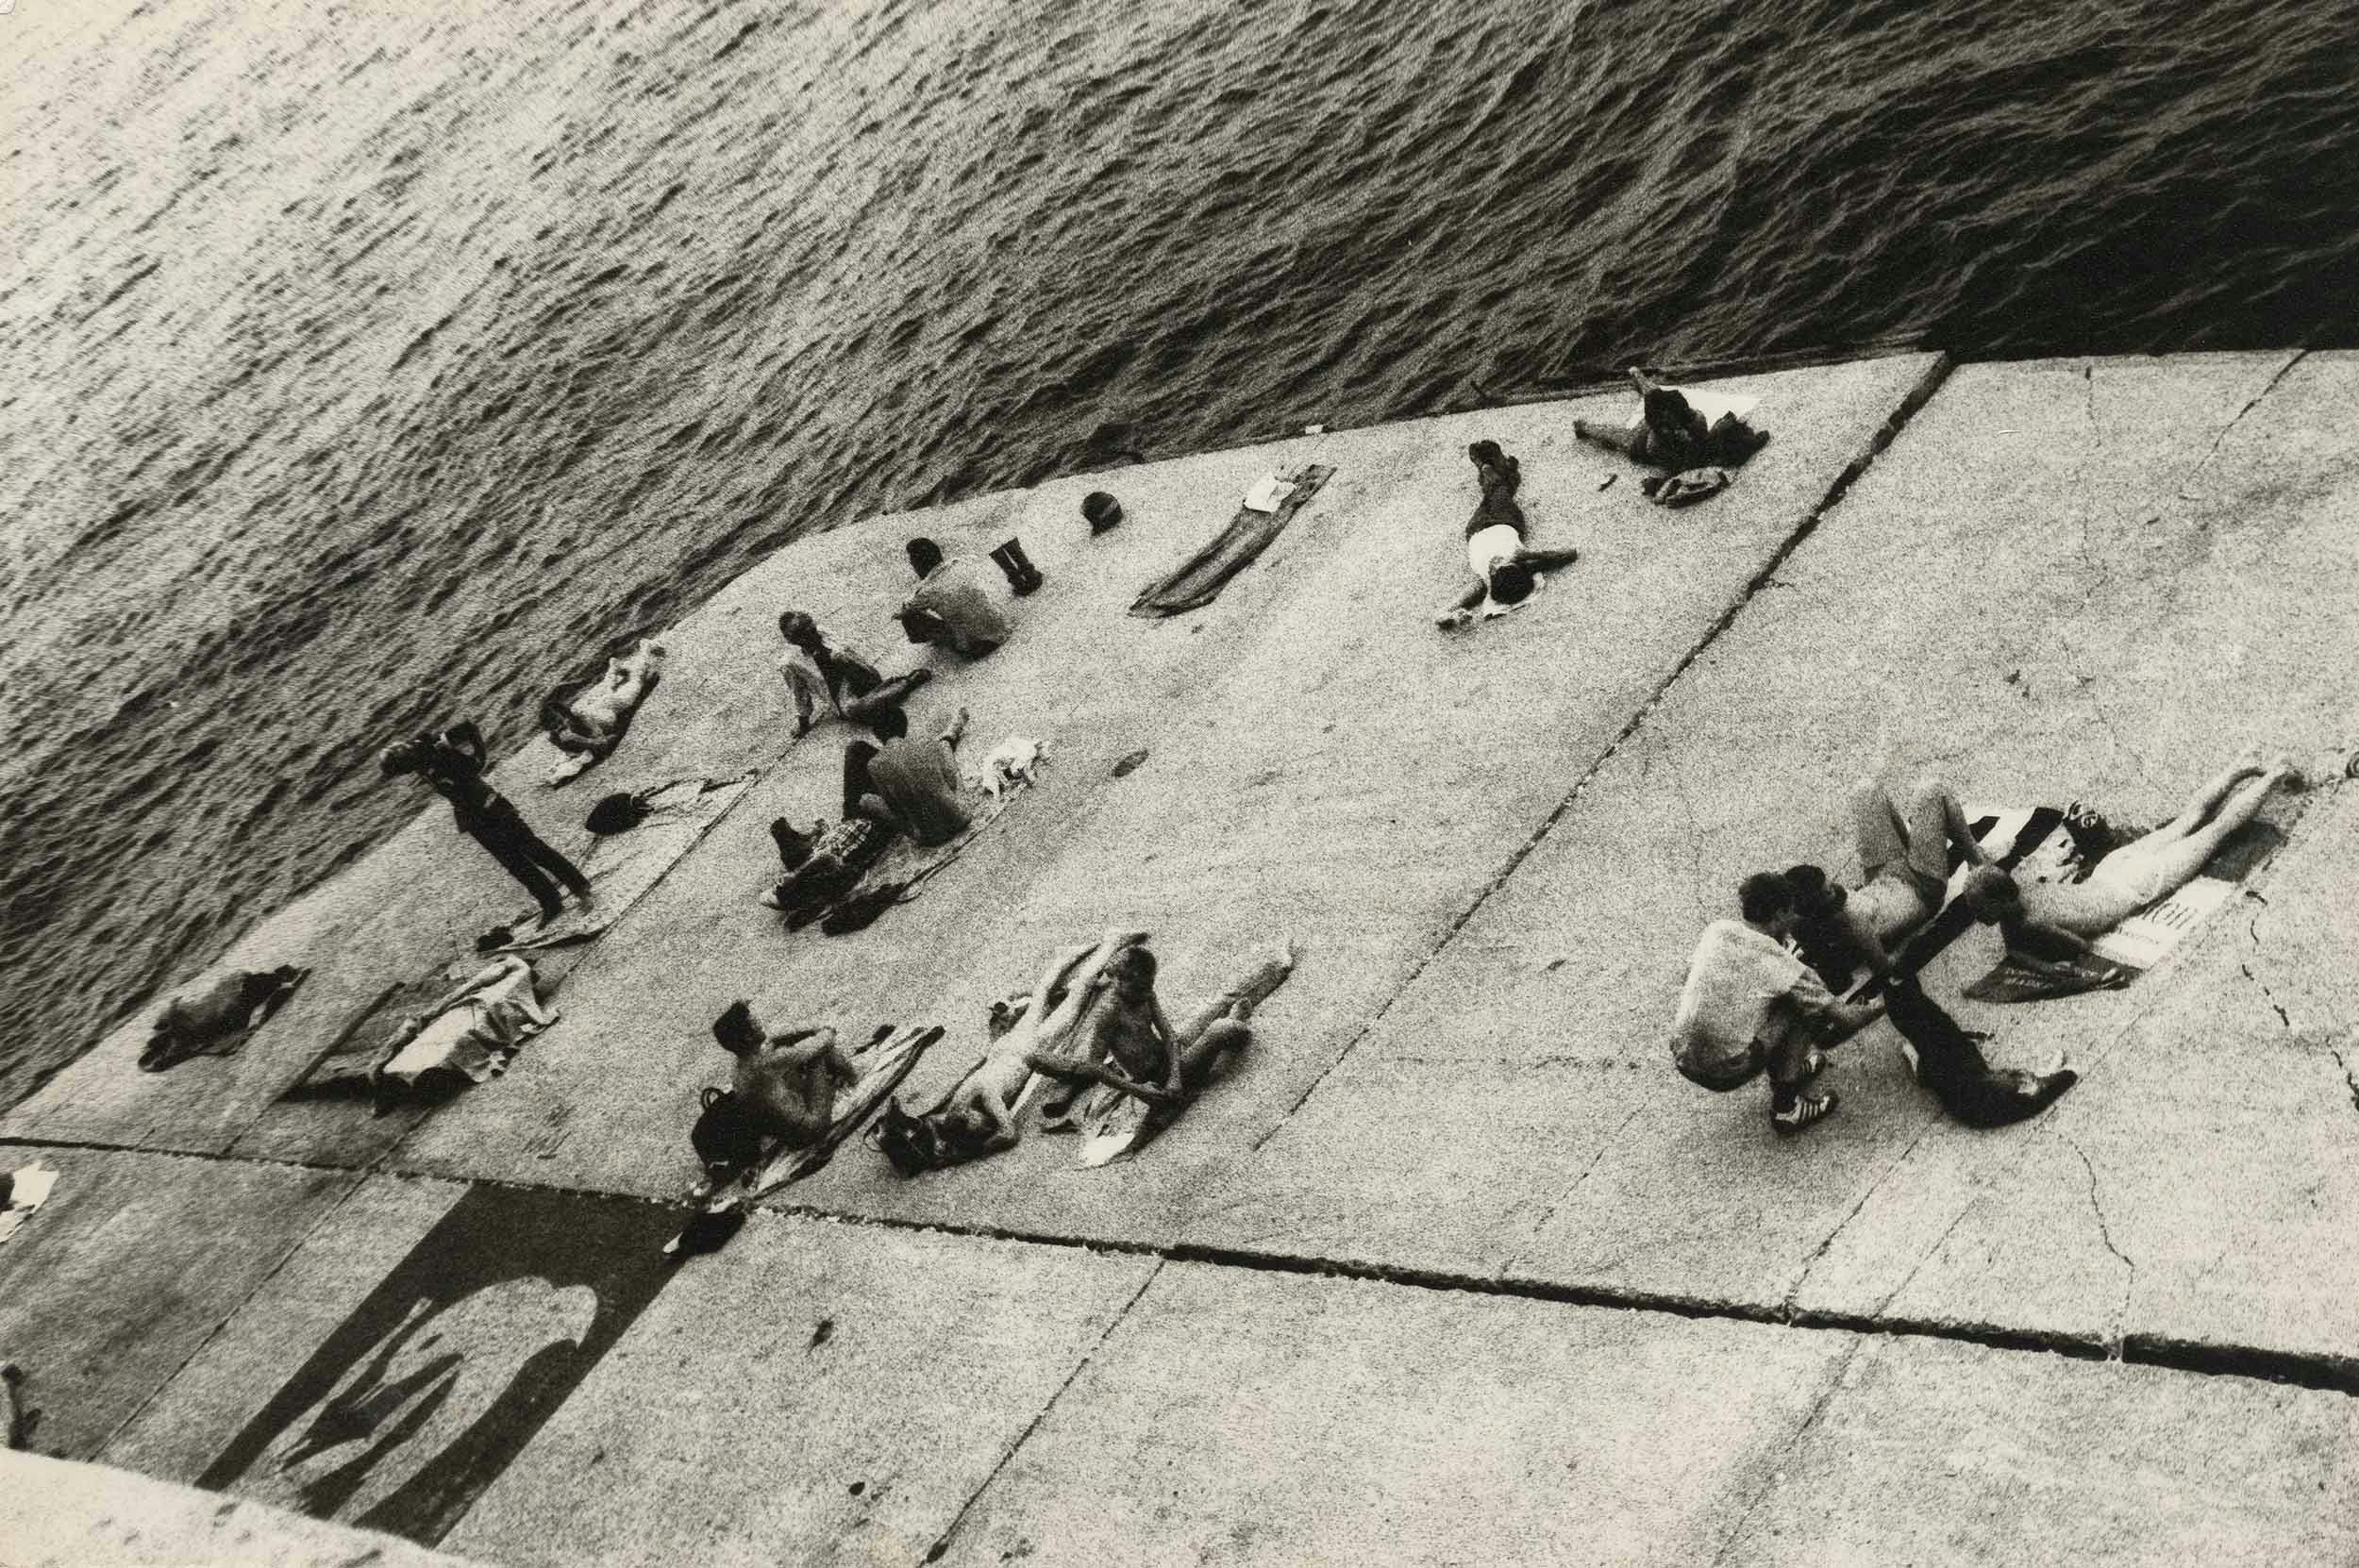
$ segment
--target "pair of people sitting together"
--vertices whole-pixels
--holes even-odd
[[[1768,437],[1731,412],[1708,419],[1681,391],[1664,385],[1634,366],[1626,373],[1641,398],[1640,417],[1634,422],[1615,424],[1575,419],[1576,436],[1673,474],[1708,465],[1738,466],[1767,443]]]
[[[1136,1096],[1152,1106],[1148,1137],[1203,1090],[1251,1042],[1251,1014],[1291,974],[1297,952],[1290,942],[1175,1027],[1156,993],[1158,964],[1143,931],[1111,931],[1098,943],[1062,950],[1048,961],[1031,992],[993,1004],[989,1024],[992,1043],[984,1058],[929,1109],[914,1115],[890,1104],[874,1133],[877,1143],[904,1176],[969,1160],[1015,1146],[1020,1137],[1019,1121],[1038,1076],[1053,1084],[1040,1104],[1045,1130],[1069,1130],[1093,1085]]]
[[[1876,981],[1891,976],[1901,943],[1941,910],[1953,859],[1971,868],[1960,897],[1976,921],[1999,926],[2010,951],[2049,960],[2089,956],[2090,941],[2193,878],[2227,837],[2250,821],[2274,789],[2301,782],[2291,763],[2248,753],[2195,792],[2178,817],[2151,832],[2110,849],[2073,880],[2018,882],[1977,842],[1954,792],[1936,778],[1921,780],[1899,802],[1871,779],[1855,784],[1849,802],[1863,880],[1848,890],[1810,865],[1748,876],[1739,889],[1740,919],[1708,926],[1694,956],[1673,1021],[1672,1055],[1681,1074],[1707,1090],[1729,1092],[1766,1072],[1772,1087],[1772,1123],[1782,1131],[1798,1131],[1834,1110],[1837,1095],[1809,1088],[1829,1047],[1875,1020],[1878,1006],[1840,1003],[1827,988],[1862,965]],[[1797,941],[1823,965],[1824,977],[1794,951]]]

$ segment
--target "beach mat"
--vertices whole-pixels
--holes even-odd
[[[752,787],[758,775],[752,772],[718,782],[697,777],[676,779],[642,794],[648,815],[631,830],[597,839],[577,865],[592,885],[595,901],[588,909],[570,904],[555,918],[544,922],[537,908],[529,908],[504,924],[508,938],[482,947],[486,953],[525,953],[590,942],[609,928],[670,871]]]
[[[1271,511],[1242,505],[1225,530],[1178,567],[1140,592],[1129,613],[1143,618],[1161,618],[1183,613],[1212,603],[1232,577],[1260,556],[1335,472],[1330,465],[1306,464],[1276,476],[1291,487]]]

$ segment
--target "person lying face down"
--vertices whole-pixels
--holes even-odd
[[[911,641],[945,647],[971,660],[993,653],[1011,636],[1011,625],[985,590],[981,577],[966,561],[946,560],[938,543],[921,536],[908,541],[904,549],[920,584],[901,608],[898,618]]]
[[[749,1003],[742,999],[732,1003],[711,1025],[715,1040],[737,1059],[731,1086],[739,1108],[761,1133],[788,1148],[804,1148],[821,1140],[832,1127],[838,1093],[859,1080],[859,1070],[843,1049],[835,1030],[825,1026],[771,1036],[754,1017]]]
[[[2228,836],[2250,821],[2276,787],[2300,788],[2301,776],[2287,759],[2265,765],[2256,751],[2249,751],[2197,791],[2178,817],[2144,836],[2110,851],[2078,883],[2019,882],[1994,865],[1977,870],[1969,878],[1963,896],[1980,922],[1999,925],[2011,949],[2049,958],[2088,953],[2086,938],[2100,934],[2174,892],[2194,877]]]
[[[1520,486],[1520,462],[1502,452],[1495,442],[1481,441],[1470,444],[1467,455],[1476,467],[1481,498],[1464,527],[1467,566],[1476,580],[1436,620],[1446,630],[1467,625],[1486,600],[1504,609],[1528,599],[1537,583],[1537,574],[1567,565],[1578,559],[1578,549],[1540,550],[1526,548],[1527,521],[1514,496]]]

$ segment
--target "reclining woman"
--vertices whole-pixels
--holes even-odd
[[[2256,751],[2249,751],[2195,792],[2178,818],[2103,856],[2081,881],[2057,883],[2035,881],[2021,885],[2000,869],[1986,865],[1970,876],[1963,895],[1979,921],[2000,926],[2009,948],[2036,958],[2056,959],[2087,954],[2087,937],[2099,935],[2174,892],[2197,875],[2226,837],[2250,821],[2276,787],[2300,788],[2301,776],[2288,759],[2265,765]]]
[[[643,699],[660,682],[665,652],[661,644],[643,639],[627,655],[609,659],[602,676],[557,688],[543,703],[540,722],[554,744],[570,755],[550,771],[547,781],[553,785],[571,779],[609,755],[620,742]]]
[[[1577,549],[1534,550],[1525,547],[1528,522],[1515,497],[1520,486],[1520,464],[1491,440],[1471,443],[1466,452],[1476,467],[1481,498],[1464,528],[1467,561],[1476,581],[1437,618],[1436,625],[1449,630],[1468,625],[1486,600],[1505,609],[1525,601],[1537,585],[1537,574],[1571,564],[1580,557]]]
[[[1577,437],[1608,447],[1636,460],[1674,473],[1709,464],[1739,465],[1767,442],[1767,437],[1730,412],[1709,422],[1680,391],[1660,384],[1634,366],[1626,373],[1642,398],[1641,418],[1635,425],[1575,419],[1574,427]]]
[[[790,609],[779,614],[778,626],[788,646],[778,664],[797,710],[796,738],[815,726],[822,703],[839,718],[863,724],[878,710],[898,706],[934,676],[932,670],[922,667],[889,679],[850,646],[830,639],[809,614]]]

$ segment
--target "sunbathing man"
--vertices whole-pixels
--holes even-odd
[[[1436,621],[1441,627],[1451,629],[1468,625],[1486,599],[1504,609],[1523,602],[1536,587],[1537,574],[1570,564],[1578,559],[1578,549],[1536,550],[1525,548],[1527,521],[1514,496],[1520,485],[1520,464],[1491,441],[1481,441],[1469,445],[1467,454],[1476,466],[1481,498],[1464,528],[1468,566],[1476,580]]]
[[[1084,1026],[1082,1045],[1071,1081],[1043,1105],[1044,1127],[1069,1129],[1072,1111],[1091,1080],[1137,1093],[1168,1112],[1192,1098],[1208,1084],[1221,1062],[1249,1043],[1251,1011],[1289,976],[1297,958],[1295,943],[1280,942],[1276,956],[1263,961],[1175,1030],[1165,1015],[1155,990],[1157,960],[1144,944],[1128,949],[1112,970],[1105,989]],[[1112,1064],[1113,1074],[1087,1070],[1100,1063]],[[1032,1061],[1047,1070],[1037,1052]]]
[[[938,738],[922,742],[909,739],[907,715],[897,708],[882,708],[867,717],[870,727],[884,742],[881,748],[860,741],[846,747],[844,779],[845,814],[862,816],[904,833],[921,846],[932,847],[945,843],[971,826],[971,817],[962,800],[955,751],[970,719],[962,708]]]
[[[756,1021],[746,1001],[739,999],[711,1025],[715,1040],[737,1059],[731,1085],[739,1109],[762,1135],[787,1149],[806,1148],[823,1139],[832,1127],[838,1093],[859,1080],[859,1069],[842,1047],[834,1028],[826,1026],[792,1030],[773,1037]]]
[[[1863,881],[1850,891],[1829,885],[1815,906],[1800,911],[1829,944],[1881,976],[1889,974],[1900,942],[1938,912],[1945,898],[1949,869],[1949,847],[1954,845],[1969,865],[1985,868],[1993,863],[1973,834],[1953,791],[1937,778],[1921,778],[1899,804],[1874,779],[1863,777],[1852,786],[1849,802]]]
[[[793,609],[780,613],[778,626],[788,646],[778,664],[797,709],[796,738],[814,727],[822,702],[837,716],[853,723],[865,722],[874,712],[899,705],[934,676],[930,669],[921,668],[889,678],[848,645],[830,640],[811,616]]]
[[[968,659],[979,659],[996,650],[1011,634],[1010,623],[991,599],[974,568],[963,560],[946,560],[938,543],[923,537],[908,540],[905,550],[920,583],[899,611],[898,619],[912,642],[947,647]]]
[[[1732,413],[1709,423],[1680,391],[1661,385],[1634,366],[1626,372],[1642,399],[1641,420],[1635,425],[1574,420],[1576,436],[1611,448],[1637,460],[1675,473],[1709,463],[1740,464],[1767,440]]]
[[[1771,1121],[1777,1132],[1794,1133],[1832,1112],[1839,1101],[1835,1093],[1805,1093],[1824,1060],[1821,1047],[1832,1046],[1882,1015],[1880,1005],[1849,1006],[1836,1001],[1813,971],[1785,945],[1799,919],[1793,890],[1782,876],[1765,873],[1748,876],[1739,888],[1740,921],[1717,920],[1707,926],[1698,945],[1675,1012],[1670,1043],[1676,1067],[1690,1081],[1714,1093],[1732,1093],[1766,1070],[1772,1088]]]
[[[2159,828],[2107,854],[2078,882],[2020,884],[1996,866],[1978,870],[1969,877],[1964,896],[1980,921],[1999,924],[2010,948],[2042,958],[2069,957],[2088,952],[2086,938],[2107,931],[2130,916],[2168,895],[2197,875],[2226,837],[2251,820],[2275,787],[2300,788],[2300,774],[2287,759],[2267,765],[2250,750],[2197,792],[2180,815]]]
[[[542,722],[554,745],[575,755],[558,768],[556,776],[571,777],[613,750],[644,698],[660,680],[665,651],[661,644],[644,639],[626,656],[609,659],[603,676],[580,688],[568,698],[555,692],[542,705]]]

